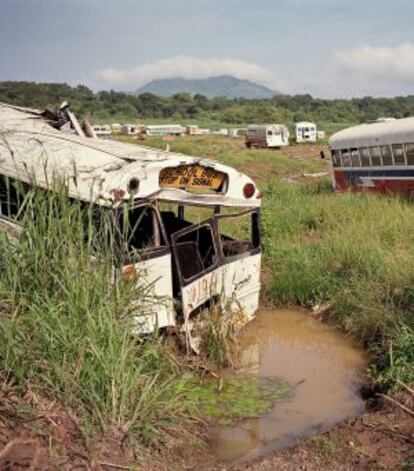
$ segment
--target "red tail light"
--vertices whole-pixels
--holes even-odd
[[[248,183],[244,186],[243,191],[243,193],[245,198],[250,198],[254,195],[255,191],[255,187],[254,184],[250,183]]]

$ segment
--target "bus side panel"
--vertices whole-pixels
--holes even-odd
[[[144,299],[137,302],[137,306],[139,311],[136,316],[137,326],[138,333],[151,333],[157,328],[161,328],[176,325],[175,314],[173,307],[172,276],[171,257],[171,252],[161,256],[142,261],[134,265],[138,273],[138,287],[143,289],[145,293]]]
[[[184,315],[188,315],[195,309],[213,297],[220,297],[222,308],[225,310],[229,309],[233,311],[242,310],[250,321],[259,307],[261,254],[257,254],[249,256],[227,263],[208,273],[182,288],[182,295],[183,311]]]

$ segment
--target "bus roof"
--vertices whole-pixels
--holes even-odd
[[[297,128],[302,127],[316,127],[316,124],[314,122],[310,122],[303,121],[295,123],[295,127]]]
[[[283,124],[279,124],[275,123],[276,124],[269,123],[267,124],[258,124],[248,125],[247,129],[250,130],[263,130],[271,128],[274,129],[283,130],[287,129],[287,126]]]
[[[249,177],[229,167],[210,160],[155,149],[140,145],[83,137],[56,129],[42,115],[40,111],[8,105],[0,103],[0,174],[30,183],[35,182],[36,186],[49,189],[54,181],[64,182],[71,197],[110,206],[117,204],[120,200],[137,199],[154,199],[208,205],[255,207],[260,206],[260,194],[256,186],[253,196],[249,198],[244,197],[243,189],[247,183],[254,183]],[[159,173],[163,168],[195,164],[226,173],[228,182],[226,194],[198,194],[172,188],[162,188],[159,184]],[[129,191],[131,180],[139,181],[138,189],[132,195]]]
[[[399,144],[410,142],[414,143],[414,117],[398,119],[383,119],[372,123],[368,123],[352,127],[335,133],[329,140],[329,146],[333,149],[345,149],[357,147],[366,147],[382,145]]]

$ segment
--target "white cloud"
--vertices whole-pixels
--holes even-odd
[[[335,51],[333,59],[336,66],[345,71],[354,72],[365,76],[368,78],[377,78],[383,80],[410,82],[414,80],[414,43],[406,43],[393,47],[373,47],[368,45],[364,45],[341,51]]]
[[[251,80],[262,84],[274,89],[280,89],[282,85],[281,81],[276,77],[274,73],[254,63],[236,59],[228,59],[210,58],[206,59],[184,56],[179,56],[161,60],[141,65],[128,69],[123,69],[107,68],[98,72],[93,80],[94,83],[100,86],[126,88],[134,89],[152,80],[157,79],[179,77],[195,79],[221,75],[231,75],[237,78]]]

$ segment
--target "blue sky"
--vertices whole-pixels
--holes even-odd
[[[64,81],[71,83],[84,83],[95,89],[108,88],[130,91],[155,78],[181,76],[193,78],[226,74],[257,81],[286,93],[310,93],[321,97],[375,95],[388,96],[414,94],[414,0],[175,0],[115,0],[0,0],[0,80]]]

